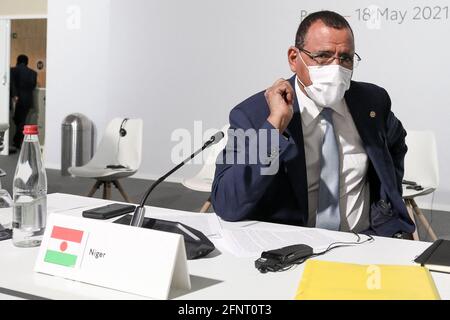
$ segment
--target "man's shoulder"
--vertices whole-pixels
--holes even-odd
[[[251,115],[260,114],[266,116],[269,114],[269,107],[265,97],[265,93],[266,89],[258,92],[249,97],[243,101],[233,108],[231,112],[235,112],[237,113],[242,112],[248,114],[253,114]],[[295,85],[295,75],[285,79],[293,86]]]
[[[245,112],[253,111],[253,109],[257,109],[261,107],[261,104],[265,104],[267,105],[264,94],[265,90],[263,90],[247,98],[234,107],[233,110],[241,110]]]
[[[348,103],[352,103],[358,106],[359,111],[363,111],[360,109],[369,108],[374,109],[379,112],[385,113],[389,111],[391,107],[391,101],[389,96],[386,90],[382,87],[372,83],[362,82],[356,81],[352,81],[350,88],[347,92],[345,96]]]
[[[357,81],[351,81],[351,85],[349,91],[350,94],[369,95],[379,95],[383,96],[387,95],[387,91],[382,87],[372,83]]]
[[[260,119],[266,119],[269,114],[269,109],[264,95],[265,89],[249,97],[237,105],[231,110],[230,114],[230,118],[235,117],[244,116],[249,119],[259,120]]]
[[[33,75],[38,73],[36,71],[32,69],[27,66],[23,65],[19,65],[11,69],[13,71],[18,72],[22,74],[29,75]]]
[[[38,73],[34,70],[28,67],[27,66],[26,71],[27,73],[31,75],[36,76],[37,74]]]

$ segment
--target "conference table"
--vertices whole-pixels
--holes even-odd
[[[263,300],[294,299],[304,268],[304,264],[283,272],[261,274],[254,266],[255,257],[239,257],[227,250],[219,238],[211,238],[217,249],[206,257],[188,261],[188,270],[191,281],[191,290],[172,289],[169,298],[174,299],[213,300]],[[15,248],[10,240],[0,241],[0,299],[148,299],[141,296],[39,273],[33,271],[39,248]],[[375,241],[355,246],[339,248],[314,259],[362,264],[415,265],[413,259],[430,246],[430,242],[424,242],[375,237]],[[83,210],[111,203],[111,201],[56,193],[48,195],[48,212],[80,216]],[[264,227],[273,230],[287,230],[301,232],[306,229],[309,233],[314,229],[252,221],[228,222],[220,220],[220,225],[223,230],[251,229]],[[432,272],[432,276],[442,299],[450,299],[450,274]],[[169,216],[177,214],[177,210],[153,207],[147,207],[147,215],[157,213]],[[333,238],[354,240],[354,234],[320,230]],[[192,213],[193,217],[201,213]]]

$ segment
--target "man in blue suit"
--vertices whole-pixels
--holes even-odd
[[[236,221],[248,219],[345,231],[352,231],[391,237],[408,237],[415,229],[402,199],[402,181],[404,169],[404,157],[407,151],[405,140],[406,133],[401,123],[392,113],[390,97],[384,89],[373,84],[351,81],[352,73],[360,58],[355,52],[353,31],[345,18],[335,12],[321,11],[309,15],[301,23],[297,31],[295,46],[288,49],[288,62],[295,75],[288,80],[279,79],[270,88],[251,97],[241,103],[231,111],[228,144],[218,158],[211,198],[215,212],[225,220]]]

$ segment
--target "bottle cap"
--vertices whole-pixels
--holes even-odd
[[[38,126],[36,125],[25,125],[24,127],[23,134],[26,135],[37,135],[38,133]]]

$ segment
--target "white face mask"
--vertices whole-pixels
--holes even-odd
[[[310,78],[312,84],[309,86],[305,86],[299,79],[298,81],[303,85],[306,92],[310,99],[312,99],[318,106],[325,107],[329,107],[341,101],[345,93],[349,88],[353,71],[336,64],[321,66],[307,66],[299,53],[299,57],[308,69]]]

